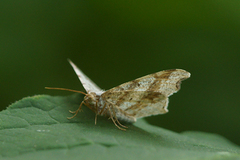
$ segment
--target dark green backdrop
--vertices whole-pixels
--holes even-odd
[[[170,98],[169,114],[156,116],[146,119],[151,123],[175,131],[196,130],[221,134],[235,143],[240,144],[239,132],[240,108],[239,88],[240,69],[240,0],[225,1],[221,0],[197,1],[164,1],[160,0],[136,1],[83,1],[45,0],[31,1],[23,0],[15,1],[1,0],[0,5],[0,72],[1,108],[5,109],[10,104],[24,97],[40,94],[61,95],[72,94],[68,92],[44,90],[44,86],[61,87],[83,90],[77,77],[68,63],[66,58],[70,58],[74,62],[95,82],[104,89],[109,89],[123,83],[145,75],[166,69],[179,68],[187,70],[192,74],[191,78],[183,82],[181,91]]]

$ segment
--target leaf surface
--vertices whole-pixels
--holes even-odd
[[[147,123],[142,118],[138,122],[133,124],[126,124],[128,127],[127,131],[121,131],[106,117],[98,117],[97,125],[94,124],[95,115],[91,110],[84,106],[82,111],[75,118],[68,120],[67,118],[73,115],[68,110],[76,110],[83,99],[83,95],[75,94],[70,96],[64,97],[41,95],[25,98],[16,102],[0,113],[0,155],[2,159],[30,159],[34,157],[34,159],[62,159],[66,160],[85,159],[116,159],[154,159],[169,160],[174,159],[183,160],[192,159],[229,159],[240,158],[240,148],[221,136],[214,134],[187,131],[179,134],[165,129],[153,126]]]

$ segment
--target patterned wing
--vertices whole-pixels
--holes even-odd
[[[149,91],[160,92],[167,97],[168,97],[174,93],[176,93],[180,88],[181,81],[186,79],[190,77],[190,73],[184,70],[180,69],[175,69],[171,70],[168,70],[162,71],[152,74],[145,76],[129,82],[125,83],[121,85],[108,90],[108,92],[123,91]]]
[[[108,102],[112,103],[125,113],[136,118],[139,118],[158,114],[162,114],[168,112],[167,108],[168,104],[168,97],[174,93],[176,93],[180,88],[181,81],[190,77],[190,73],[184,70],[180,69],[176,69],[172,70],[168,70],[162,71],[142,77],[137,79],[123,84],[117,87],[111,89],[107,91],[102,95],[106,100]]]
[[[70,59],[69,62],[73,68],[79,79],[83,86],[87,92],[88,93],[93,92],[97,94],[102,94],[103,92],[97,85],[82,72]]]
[[[103,93],[102,97],[106,100],[106,102],[113,104],[116,108],[118,108],[120,112],[118,113],[121,113],[128,117],[134,117],[134,119],[158,114],[163,114],[169,111],[167,110],[168,102],[168,98],[164,95],[159,92],[147,91],[117,91],[115,92],[107,92]]]

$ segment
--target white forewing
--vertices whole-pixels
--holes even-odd
[[[104,91],[99,88],[95,83],[82,72],[70,59],[69,62],[73,68],[78,77],[86,91],[87,91],[87,93],[93,92],[97,94],[97,95],[101,95]]]

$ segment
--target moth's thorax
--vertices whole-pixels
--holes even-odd
[[[114,105],[110,103],[101,95],[97,95],[96,93],[89,93],[91,94],[87,94],[84,99],[85,104],[91,109],[98,115],[105,116],[115,115],[118,119],[120,121],[129,122],[131,123],[136,121],[137,120],[133,117],[130,117],[124,114],[121,109],[117,109],[117,108],[112,106]]]

